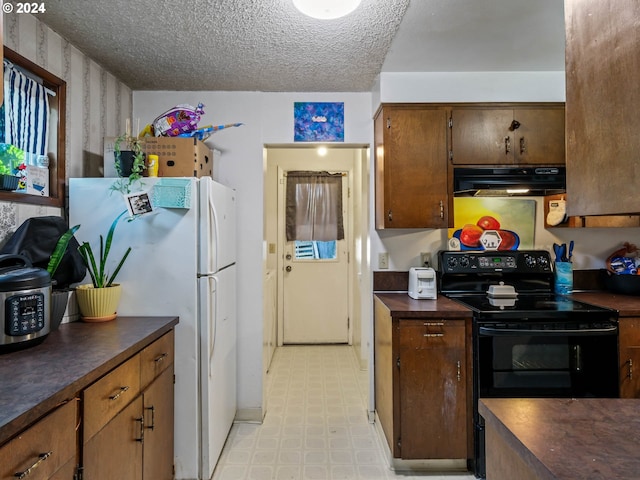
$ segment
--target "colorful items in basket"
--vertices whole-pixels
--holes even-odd
[[[607,259],[607,270],[614,274],[638,275],[638,265],[640,261],[638,257],[638,248],[633,244],[625,242],[624,247],[615,251]]]
[[[167,136],[174,137],[184,133],[190,132],[197,129],[202,114],[204,114],[204,105],[200,102],[197,107],[186,104],[178,105],[158,116],[153,122],[153,131],[155,136]]]

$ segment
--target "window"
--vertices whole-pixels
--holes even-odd
[[[47,145],[46,152],[48,170],[45,174],[48,178],[49,196],[43,196],[0,190],[0,200],[4,201],[28,203],[63,207],[65,199],[65,130],[66,82],[8,48],[4,46],[4,59],[23,71],[29,76],[36,79],[47,90],[51,93],[47,97],[49,110],[48,121],[49,131],[42,143]],[[5,102],[6,107],[10,102]]]

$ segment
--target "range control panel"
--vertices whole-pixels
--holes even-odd
[[[492,251],[488,252],[482,251],[439,251],[439,269],[441,273],[450,274],[503,272],[524,273],[552,273],[551,257],[548,251]]]

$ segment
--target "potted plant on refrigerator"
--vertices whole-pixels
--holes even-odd
[[[50,328],[53,332],[59,326],[64,316],[70,292],[69,288],[56,288],[55,283],[52,288],[51,299],[51,305]],[[70,241],[74,234],[80,228],[80,224],[72,227],[60,237],[50,257],[46,268],[52,280],[58,268],[68,247]]]
[[[120,300],[122,287],[114,282],[124,263],[131,251],[131,247],[128,248],[120,259],[113,273],[109,273],[107,263],[116,226],[121,217],[127,213],[126,209],[113,221],[107,235],[106,240],[100,234],[100,250],[97,259],[90,244],[84,241],[79,247],[79,251],[88,270],[93,283],[76,286],[76,294],[81,317],[84,322],[102,322],[115,319],[117,315],[116,311]]]
[[[143,149],[143,139],[133,136],[128,132],[122,134],[116,138],[114,145],[115,168],[120,178],[113,184],[112,189],[124,193],[131,193],[131,188],[136,182],[140,182],[143,172],[146,168],[145,159],[145,155]]]

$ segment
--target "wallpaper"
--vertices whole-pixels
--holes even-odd
[[[103,175],[103,138],[116,136],[125,130],[126,119],[131,117],[132,107],[132,91],[102,67],[32,15],[26,14],[3,14],[4,45],[65,80],[67,85],[65,165],[67,179],[73,177],[94,177]],[[28,218],[36,216],[59,215],[66,217],[66,212],[59,208],[0,201],[0,245],[4,244],[14,231]]]

